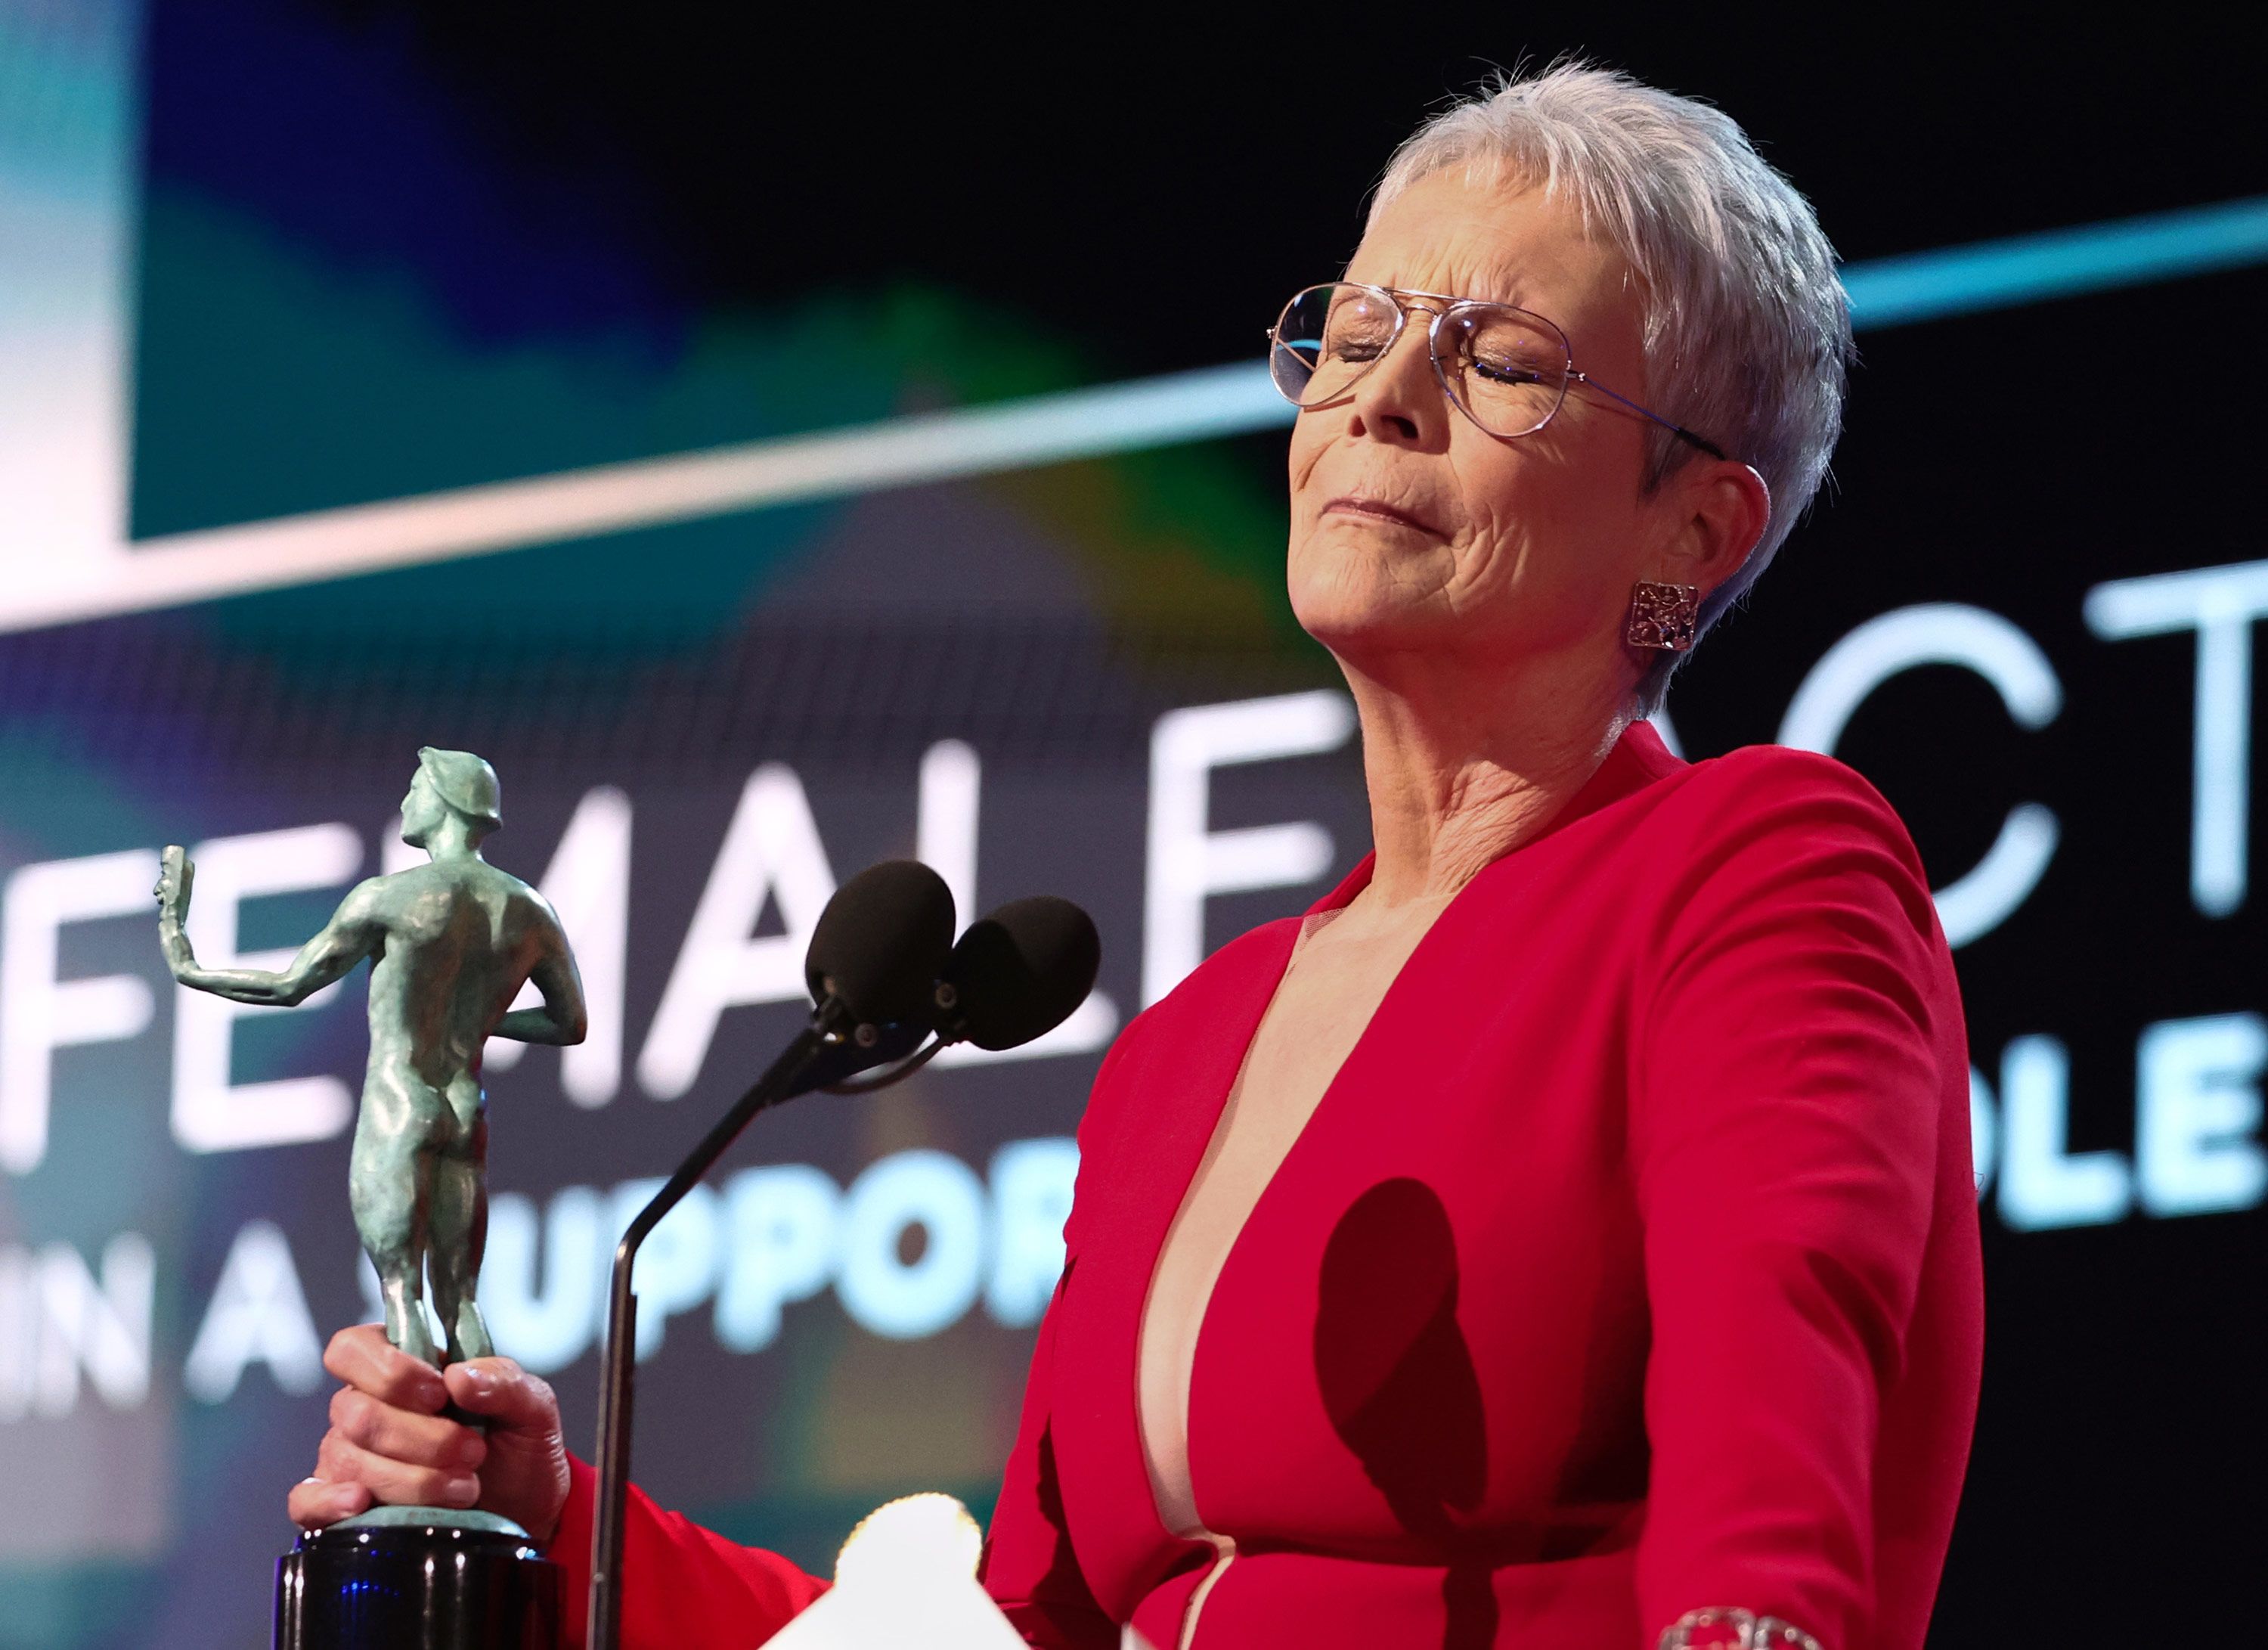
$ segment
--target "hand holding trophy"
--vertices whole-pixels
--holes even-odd
[[[487,1223],[487,1123],[481,1057],[488,1036],[563,1045],[582,1041],[586,1023],[578,969],[556,915],[539,892],[484,861],[480,844],[502,822],[496,773],[476,755],[425,748],[402,807],[402,840],[428,852],[431,863],[361,882],[282,971],[202,968],[187,931],[195,866],[177,845],[165,849],[158,887],[160,945],[179,983],[247,1004],[293,1006],[371,958],[368,1063],[350,1168],[350,1202],[358,1233],[381,1280],[387,1340],[401,1352],[438,1369],[495,1352],[475,1295]],[[552,1642],[559,1604],[557,1571],[541,1558],[521,1527],[492,1513],[440,1506],[385,1506],[306,1536],[279,1565],[276,1642],[279,1646],[494,1645],[535,1650]],[[509,1005],[531,980],[542,1006],[513,1011]],[[427,1318],[428,1282],[442,1337],[437,1345]]]

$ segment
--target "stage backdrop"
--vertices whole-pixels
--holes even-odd
[[[1161,313],[1206,295],[1127,284],[1079,305],[936,273],[839,283],[781,274],[764,303],[711,303],[659,253],[633,164],[509,106],[503,70],[443,71],[405,7],[0,6],[0,1646],[236,1646],[261,1639],[284,1499],[325,1427],[324,1339],[373,1310],[343,1196],[364,1039],[360,977],[285,1013],[177,993],[159,964],[151,895],[161,843],[191,845],[201,958],[280,962],[357,879],[406,863],[395,814],[422,744],[476,749],[502,774],[504,823],[490,857],[551,895],[579,954],[593,1033],[571,1051],[491,1050],[493,1223],[481,1293],[502,1346],[557,1385],[574,1446],[590,1447],[606,1256],[622,1222],[799,1023],[807,932],[836,883],[875,858],[918,853],[946,875],[965,917],[1037,891],[1079,900],[1102,930],[1101,983],[1066,1027],[1010,1057],[948,1057],[875,1099],[813,1098],[762,1119],[643,1259],[638,1477],[661,1500],[822,1570],[854,1518],[895,1493],[940,1487],[987,1511],[1060,1248],[1084,1093],[1114,1032],[1230,935],[1313,902],[1367,848],[1351,707],[1282,598],[1281,416],[1251,362],[1098,397],[1028,402],[1153,366]],[[2267,377],[2257,210],[2156,226],[2139,262],[2112,234],[2006,260],[1855,269],[1866,355],[1830,491],[1769,578],[1681,679],[1661,730],[1693,758],[1771,740],[1837,753],[1891,797],[1928,864],[1966,990],[1992,1329],[1981,1432],[1934,1644],[2220,1642],[2245,1631],[2242,1510],[2260,1471],[2258,1295],[2267,1033],[2251,646],[2268,606],[2250,390]],[[1350,240],[1364,172],[1334,178]]]

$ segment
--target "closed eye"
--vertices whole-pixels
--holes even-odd
[[[1543,374],[1531,365],[1514,361],[1494,361],[1476,357],[1469,362],[1469,369],[1477,376],[1491,382],[1506,385],[1538,384],[1543,381]]]

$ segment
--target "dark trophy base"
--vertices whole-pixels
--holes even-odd
[[[492,1514],[428,1507],[383,1507],[328,1528],[302,1535],[292,1551],[278,1561],[274,1642],[276,1650],[556,1650],[561,1614],[563,1570],[542,1558],[520,1527]]]

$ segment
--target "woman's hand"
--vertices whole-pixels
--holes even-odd
[[[392,1346],[379,1324],[364,1324],[339,1331],[326,1348],[325,1368],[345,1383],[330,1405],[331,1426],[320,1444],[314,1474],[291,1490],[287,1508],[294,1523],[306,1529],[326,1526],[380,1503],[481,1508],[516,1521],[541,1544],[554,1535],[569,1490],[569,1472],[556,1399],[549,1386],[508,1358],[494,1357],[454,1364],[443,1373]],[[486,1436],[439,1413],[450,1403],[490,1420]]]

